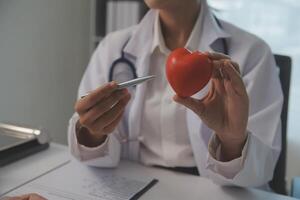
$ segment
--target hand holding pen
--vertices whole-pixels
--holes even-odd
[[[76,132],[77,138],[79,143],[89,147],[94,147],[98,146],[104,142],[107,135],[113,132],[121,120],[124,113],[125,108],[129,101],[131,97],[126,87],[129,87],[143,82],[154,78],[154,76],[147,76],[149,77],[144,77],[118,84],[114,81],[106,84],[91,92],[84,96],[76,102],[75,106],[75,110],[79,115],[80,118],[76,125]]]

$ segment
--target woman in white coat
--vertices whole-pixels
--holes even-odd
[[[220,184],[244,186],[262,186],[270,181],[281,149],[281,128],[280,115],[283,98],[277,70],[270,48],[260,39],[226,22],[216,19],[209,9],[205,0],[165,0],[145,0],[150,10],[138,25],[109,34],[103,39],[95,51],[82,79],[75,108],[76,112],[69,122],[69,144],[72,154],[81,161],[89,165],[103,167],[116,167],[121,157],[140,162],[147,165],[161,166],[185,171],[207,177]],[[193,51],[198,50],[207,52],[218,51],[229,55],[218,53],[207,53],[214,63],[214,72],[206,96],[201,92],[190,98],[181,98],[175,95],[168,84],[164,72],[166,59],[170,51],[180,47],[185,47]],[[142,84],[130,90],[116,90],[116,81],[109,82],[108,76],[113,62],[120,57],[121,53],[135,65],[137,76],[154,75],[158,77],[153,81]],[[88,96],[81,98],[80,97],[89,92]],[[129,74],[133,72],[124,67]],[[114,80],[120,79],[115,75]]]

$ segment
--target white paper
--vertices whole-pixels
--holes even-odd
[[[141,190],[147,186],[152,180],[152,178],[144,177],[139,180],[124,177],[117,175],[115,170],[111,169],[103,169],[88,167],[76,161],[71,161],[70,163],[25,185],[6,195],[7,196],[14,196],[29,193],[37,193],[48,199],[55,200],[84,200],[128,200]]]

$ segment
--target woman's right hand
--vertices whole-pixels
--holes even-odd
[[[127,89],[117,90],[117,83],[113,81],[113,82],[108,83],[95,90],[83,98],[78,100],[75,105],[75,110],[79,115],[80,118],[76,125],[76,134],[78,142],[84,146],[93,147],[99,146],[101,144],[105,141],[107,135],[113,132],[122,118],[125,108],[128,103],[130,99],[130,95]]]

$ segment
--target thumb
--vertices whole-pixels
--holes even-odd
[[[204,108],[205,108],[203,104],[200,100],[190,97],[181,97],[177,95],[176,94],[173,98],[174,101],[182,105],[183,105],[188,108],[195,112],[197,115],[201,116],[203,114],[204,110]]]

